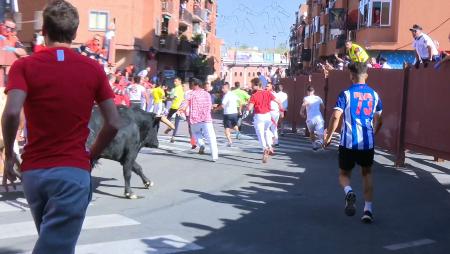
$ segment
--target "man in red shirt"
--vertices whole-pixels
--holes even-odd
[[[4,178],[14,182],[16,176],[12,166],[17,155],[13,152],[13,144],[18,126],[20,113],[23,105],[27,124],[27,140],[22,158],[21,170],[24,193],[31,210],[39,236],[32,254],[73,254],[81,229],[92,191],[90,178],[91,162],[99,157],[102,151],[116,135],[120,122],[118,113],[113,101],[114,96],[104,72],[97,62],[77,53],[70,48],[72,41],[75,37],[79,22],[78,10],[69,3],[63,0],[51,1],[43,13],[43,33],[49,48],[28,57],[17,60],[11,68],[6,89],[7,102],[2,118],[2,123],[6,157]],[[88,124],[95,101],[99,107],[104,118],[104,124],[92,147],[86,147],[86,141],[89,134]]]
[[[272,124],[271,109],[271,102],[274,101],[278,104],[281,113],[284,111],[281,102],[277,100],[273,94],[269,91],[262,89],[262,84],[259,78],[255,78],[251,80],[253,90],[256,92],[251,96],[248,107],[248,111],[254,110],[254,125],[256,133],[258,137],[259,142],[263,149],[263,163],[266,163],[268,159],[268,156],[274,152],[272,146],[273,142],[272,138],[273,136],[270,130]]]

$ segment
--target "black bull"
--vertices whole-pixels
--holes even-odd
[[[173,128],[172,124],[164,118],[158,117],[154,114],[145,112],[137,108],[130,109],[119,105],[118,111],[122,121],[122,126],[113,140],[109,145],[102,153],[100,158],[108,159],[119,162],[123,167],[123,171],[125,186],[125,197],[132,199],[138,197],[132,191],[130,185],[132,171],[140,176],[146,189],[154,185],[152,181],[147,178],[143,172],[142,167],[135,161],[142,147],[157,148],[159,144],[157,136],[160,121],[168,125]],[[90,134],[87,141],[87,146],[91,147],[103,124],[103,118],[98,107],[94,107],[89,124]]]

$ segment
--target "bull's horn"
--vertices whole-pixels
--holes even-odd
[[[171,129],[173,130],[174,128],[175,130],[175,126],[164,116],[162,116],[160,121],[166,125]]]

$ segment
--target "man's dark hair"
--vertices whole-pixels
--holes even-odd
[[[258,78],[253,78],[251,81],[251,82],[253,86],[257,86],[261,87],[262,85],[262,83],[260,79]]]
[[[308,91],[306,92],[314,92],[315,90],[313,86],[309,85],[306,90]]]
[[[236,89],[240,88],[240,82],[236,81],[238,82],[234,82],[236,83],[234,85]]]
[[[141,77],[136,75],[136,76],[133,77],[133,79],[134,83],[139,84],[141,81]]]
[[[77,9],[71,4],[64,0],[54,0],[48,4],[44,10],[43,15],[43,30],[50,40],[54,42],[67,43],[71,43],[75,39],[77,30],[79,25],[79,15]]]
[[[349,68],[350,73],[357,77],[358,77],[364,74],[368,74],[367,73],[368,68],[366,63],[354,62],[353,62],[348,65],[348,70]]]
[[[261,76],[261,72],[257,72],[258,77],[260,74]]]
[[[205,88],[205,86],[204,81],[203,83],[200,79],[194,78],[192,80],[194,86],[198,86],[203,89]]]

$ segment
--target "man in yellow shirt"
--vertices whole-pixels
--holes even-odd
[[[163,102],[165,98],[165,93],[160,84],[156,84],[154,90],[153,88],[152,93],[154,105],[153,113],[154,113],[159,116],[161,116],[163,112],[164,108],[163,107]]]
[[[352,62],[357,62],[364,63],[368,61],[369,57],[368,53],[359,45],[349,40],[350,41],[346,41],[345,45],[349,57]]]
[[[175,128],[172,135],[170,142],[173,143],[175,142],[175,138],[178,128],[180,120],[180,115],[176,114],[180,107],[184,99],[184,91],[181,80],[180,78],[176,78],[174,81],[175,86],[172,91],[173,96],[172,101],[171,107],[167,116],[169,120],[169,122],[175,113]],[[172,130],[170,128],[166,129],[165,134],[167,134]]]

